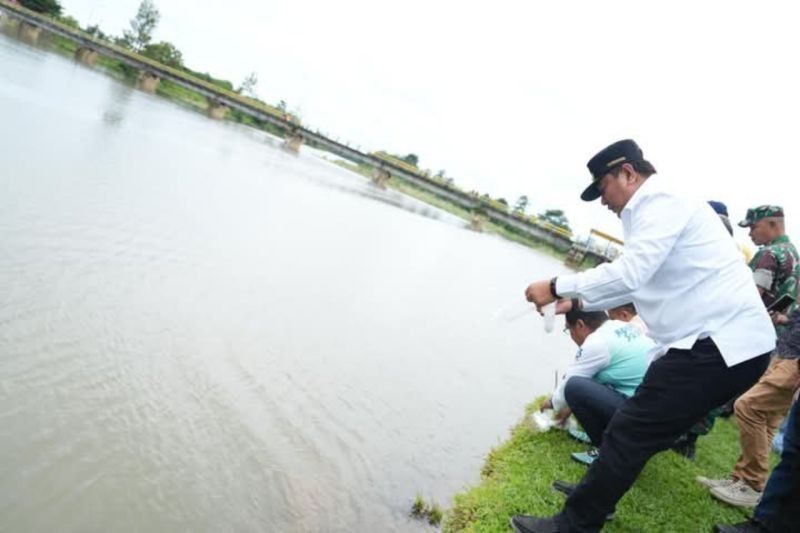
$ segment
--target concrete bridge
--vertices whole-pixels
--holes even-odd
[[[37,40],[42,29],[77,43],[76,60],[92,66],[101,54],[140,71],[139,85],[144,91],[154,92],[162,79],[205,96],[209,102],[209,115],[221,119],[229,109],[235,109],[258,120],[271,124],[285,131],[285,146],[296,153],[304,143],[309,142],[345,159],[374,168],[374,180],[378,182],[397,176],[424,190],[450,201],[469,211],[481,209],[492,221],[510,226],[523,233],[550,244],[563,251],[569,250],[573,244],[571,235],[557,228],[518,217],[473,195],[433,180],[417,171],[413,171],[373,154],[360,151],[300,125],[286,113],[194,77],[185,72],[167,66],[69,27],[51,18],[31,11],[5,0],[0,0],[0,11],[19,21],[20,36],[30,41]]]

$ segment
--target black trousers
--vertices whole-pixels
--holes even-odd
[[[762,375],[769,363],[769,354],[765,354],[731,367],[726,366],[716,346],[711,339],[698,340],[690,350],[672,349],[651,364],[641,384],[634,395],[623,403],[611,419],[604,433],[599,455],[567,500],[563,511],[557,518],[560,531],[571,532],[597,532],[602,528],[606,515],[613,512],[618,501],[630,488],[649,459],[655,454],[671,447],[676,438],[690,429],[694,423],[714,408],[749,389]]]
[[[564,396],[568,406],[589,437],[593,445],[599,447],[602,442],[603,435],[611,419],[621,405],[626,401],[627,397],[609,386],[597,382],[590,378],[578,376],[572,376],[567,382],[564,388]]]

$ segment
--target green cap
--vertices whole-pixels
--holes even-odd
[[[744,219],[737,224],[741,227],[747,227],[751,226],[762,219],[770,217],[784,217],[784,212],[782,207],[775,205],[763,205],[749,209],[748,210]]]

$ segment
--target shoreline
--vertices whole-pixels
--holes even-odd
[[[551,488],[551,483],[557,479],[573,483],[578,482],[587,468],[571,460],[570,452],[585,451],[586,446],[571,439],[564,431],[554,430],[542,433],[535,432],[527,419],[544,398],[540,398],[526,407],[523,419],[511,429],[509,438],[487,454],[478,483],[454,495],[451,506],[445,512],[443,531],[450,533],[466,531],[488,531],[507,532],[509,520],[515,514],[553,515],[561,510],[565,497]],[[690,531],[710,531],[714,524],[740,522],[750,516],[749,512],[717,501],[694,479],[698,475],[720,478],[729,476],[739,454],[738,429],[733,419],[719,419],[710,433],[698,439],[696,461],[691,461],[671,451],[661,452],[650,460],[631,489],[618,504],[615,520],[607,522],[603,530],[610,532]],[[769,453],[772,468],[777,462],[777,454]]]
[[[532,249],[564,262],[568,255],[567,251],[559,249],[544,241],[523,233],[510,226],[489,219],[487,215],[479,210],[471,212],[440,196],[420,188],[398,176],[394,176],[383,184],[401,193],[443,210],[464,220],[472,229],[492,234]],[[155,89],[155,94],[184,108],[204,114],[208,112],[208,102],[205,96],[172,83],[167,80],[162,80]],[[114,59],[99,54],[93,67],[86,66],[134,87],[139,73]],[[79,46],[73,41],[57,35],[45,32],[41,41],[36,46],[67,58],[73,58]],[[285,138],[285,132],[279,128],[268,123],[262,123],[249,116],[231,109],[223,120],[245,125],[281,138]],[[331,162],[337,165],[372,180],[373,169],[353,162],[338,159]],[[0,30],[12,39],[20,40],[14,35],[15,21],[5,19],[0,21]],[[581,270],[595,266],[594,264],[581,264],[576,270]]]
[[[394,176],[383,184],[384,186],[418,200],[443,210],[462,219],[468,224],[472,223],[475,214],[434,194],[419,188],[397,176]],[[567,252],[562,251],[541,241],[535,240],[492,221],[484,219],[480,231],[495,235],[545,254],[563,262],[567,256]],[[372,169],[356,164],[338,159],[328,161],[345,169],[358,174],[368,179],[372,179]],[[581,266],[578,271],[595,266],[586,264]]]

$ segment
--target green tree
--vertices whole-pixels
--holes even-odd
[[[58,18],[61,23],[74,29],[80,29],[80,25],[78,21],[74,17],[68,16],[62,16]]]
[[[228,91],[233,91],[233,84],[229,81],[215,78],[208,73],[196,71],[184,66],[182,70],[192,75],[208,82],[224,89]]]
[[[413,166],[418,166],[418,164],[419,160],[417,155],[412,153],[410,153],[405,156],[400,158],[400,159]]]
[[[84,31],[94,38],[101,40],[109,40],[108,36],[101,30],[97,24],[91,25],[86,27]]]
[[[524,214],[528,204],[529,200],[526,195],[523,195],[518,198],[514,208],[514,212],[520,214]]]
[[[157,43],[148,44],[141,50],[141,54],[165,65],[175,68],[179,68],[183,66],[183,62],[182,53],[172,44],[165,41]]]
[[[288,107],[287,103],[285,100],[281,99],[275,108],[284,113],[287,111],[287,107]]]
[[[20,4],[24,7],[37,12],[56,17],[60,16],[62,12],[62,7],[58,1],[59,0],[20,0]]]
[[[253,98],[257,97],[256,91],[256,87],[258,83],[257,73],[251,72],[243,81],[241,85],[237,90],[237,92],[245,96]]]
[[[538,215],[539,219],[546,221],[556,226],[571,232],[568,219],[565,215],[563,210],[557,209],[549,209],[544,212]]]
[[[128,46],[137,52],[143,50],[150,42],[154,31],[160,19],[160,14],[152,0],[142,0],[139,6],[136,16],[130,22],[130,30],[123,31],[123,42]]]

